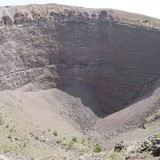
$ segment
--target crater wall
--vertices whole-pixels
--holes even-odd
[[[34,5],[15,7],[1,7],[0,37],[0,90],[16,90],[14,89],[28,90],[47,89],[55,87],[60,88],[64,85],[70,84],[74,82],[82,82],[94,88],[96,93],[96,97],[102,109],[106,114],[110,114],[126,107],[136,99],[148,92],[153,83],[160,77],[160,30],[159,32],[160,21],[152,18],[109,9],[104,10],[88,9],[74,7],[55,5]]]

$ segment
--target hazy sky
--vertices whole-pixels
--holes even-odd
[[[2,0],[0,2],[0,6],[11,5],[20,5],[36,3],[39,4],[52,3],[56,3],[70,5],[86,7],[93,8],[110,8],[122,10],[138,13],[151,16],[154,17],[156,17],[160,19],[160,0],[33,0]]]

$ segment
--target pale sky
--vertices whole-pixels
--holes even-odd
[[[16,5],[33,4],[41,4],[54,3],[70,5],[85,7],[92,8],[109,8],[122,10],[132,12],[146,15],[158,18],[160,19],[160,0],[33,0],[1,0],[0,2],[0,6],[12,5]]]

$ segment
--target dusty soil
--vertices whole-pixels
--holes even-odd
[[[151,116],[155,113],[158,113],[160,110],[160,89],[159,84],[160,86],[160,81],[158,80],[152,87],[150,91],[144,96],[139,99],[135,100],[132,105],[129,106],[119,112],[117,112],[111,115],[106,117],[98,122],[95,128],[97,128],[96,129],[100,135],[104,135],[101,137],[105,137],[107,141],[106,147],[109,148],[113,148],[116,143],[118,142],[118,143],[122,141],[135,142],[140,141],[148,137],[158,133],[160,132],[160,128],[158,127],[160,123],[160,121],[159,120],[155,120],[146,126],[146,119]]]
[[[51,4],[52,5],[35,5],[8,7],[0,7],[0,53],[0,151],[0,159],[19,160],[47,159],[66,160],[115,159],[108,155],[108,150],[112,148],[121,141],[127,141],[131,146],[134,141],[140,141],[153,134],[160,133],[160,122],[158,118],[145,126],[146,119],[160,109],[160,82],[156,80],[160,78],[159,64],[160,53],[159,55],[160,20],[144,16],[108,9],[88,9],[77,7],[64,6]],[[140,159],[146,159],[145,155],[135,158]]]
[[[3,120],[4,124],[0,125],[1,134],[0,139],[1,146],[0,148],[0,152],[10,158],[17,159],[29,159],[33,157],[40,158],[51,156],[52,158],[53,154],[59,156],[62,152],[65,158],[65,154],[71,157],[78,157],[79,154],[92,153],[93,148],[99,140],[91,137],[87,134],[84,135],[85,129],[91,129],[94,125],[100,118],[94,114],[93,108],[90,108],[95,100],[93,93],[89,94],[91,92],[89,87],[79,84],[74,84],[68,87],[64,87],[65,92],[57,89],[43,90],[39,91],[25,92],[20,90],[12,91],[6,91],[0,92],[0,104],[1,116],[3,116]],[[86,94],[88,95],[88,101],[84,104],[88,104],[88,106],[83,104],[82,100],[79,96],[80,93],[82,97]],[[73,93],[78,95],[76,96],[71,95],[66,93],[70,91],[79,88],[80,89],[74,92]],[[72,144],[72,138],[77,136],[75,144]],[[18,157],[14,154],[18,152]]]
[[[159,127],[160,121],[158,120],[147,125],[145,130],[144,128],[135,129],[134,125],[127,124],[131,117],[133,122],[136,122],[142,119],[138,114],[148,113],[147,117],[156,110],[152,108],[159,109],[159,96],[160,89],[152,90],[148,96],[128,108],[103,119],[97,116],[94,112],[97,108],[93,105],[98,104],[94,96],[94,91],[87,86],[80,83],[75,83],[68,86],[64,86],[62,90],[55,89],[26,92],[20,90],[12,91],[4,91],[0,93],[0,100],[1,114],[4,118],[4,124],[0,125],[1,134],[0,139],[1,144],[0,151],[2,155],[9,159],[27,159],[48,157],[48,159],[57,159],[61,160],[69,158],[80,160],[94,159],[98,158],[101,159],[109,159],[105,150],[111,150],[118,142],[124,141],[131,144],[134,142],[140,141],[150,136],[160,132],[160,128]],[[93,148],[98,143],[103,146],[103,150],[102,154],[93,154]],[[77,137],[77,141],[68,151],[68,147],[73,137]],[[90,130],[84,134],[83,129],[89,124],[90,126]],[[108,123],[107,118],[113,118],[112,123]],[[78,115],[83,120],[81,121],[75,120]],[[100,128],[103,123],[105,122],[105,131],[104,127]],[[94,130],[94,124],[96,124],[96,130]],[[55,131],[57,132],[57,136],[54,135]],[[81,143],[85,141],[85,146]],[[126,117],[120,115],[126,114]],[[141,109],[144,112],[140,113]],[[106,128],[111,128],[108,131]],[[114,115],[119,115],[122,117],[116,116]],[[127,116],[131,114],[133,116]]]

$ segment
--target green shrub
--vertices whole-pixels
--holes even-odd
[[[2,146],[0,150],[1,150],[5,153],[9,153],[8,152],[10,153],[16,150],[11,146],[4,145],[6,146]]]
[[[155,135],[156,138],[160,138],[160,133],[159,133]]]
[[[94,152],[98,153],[102,151],[102,147],[100,145],[96,144],[97,145],[93,148],[93,152]]]
[[[4,118],[2,114],[0,114],[0,125],[4,124]]]
[[[54,136],[58,136],[58,135],[57,131],[54,131],[53,134]]]
[[[31,132],[32,133],[29,133],[31,136],[32,137],[36,140],[40,139],[39,138],[36,134]]]
[[[6,138],[11,139],[12,139],[12,136],[10,135]]]
[[[59,144],[63,141],[61,140],[57,140],[56,143]]]
[[[81,142],[81,144],[85,145],[85,139],[82,139]]]
[[[12,128],[8,131],[12,132],[16,132],[17,131],[13,128]]]
[[[21,139],[21,137],[15,137],[16,142],[17,141],[20,141]]]
[[[68,150],[70,150],[74,144],[73,140],[72,142],[71,140],[68,145],[67,151]]]
[[[148,123],[150,123],[160,118],[160,111],[156,113],[155,113],[151,116],[147,118],[145,122]]]
[[[77,137],[73,137],[72,140],[73,142],[77,142]]]
[[[113,160],[125,160],[126,158],[126,157],[123,152],[117,152],[111,151],[109,152],[107,157],[108,157]]]

